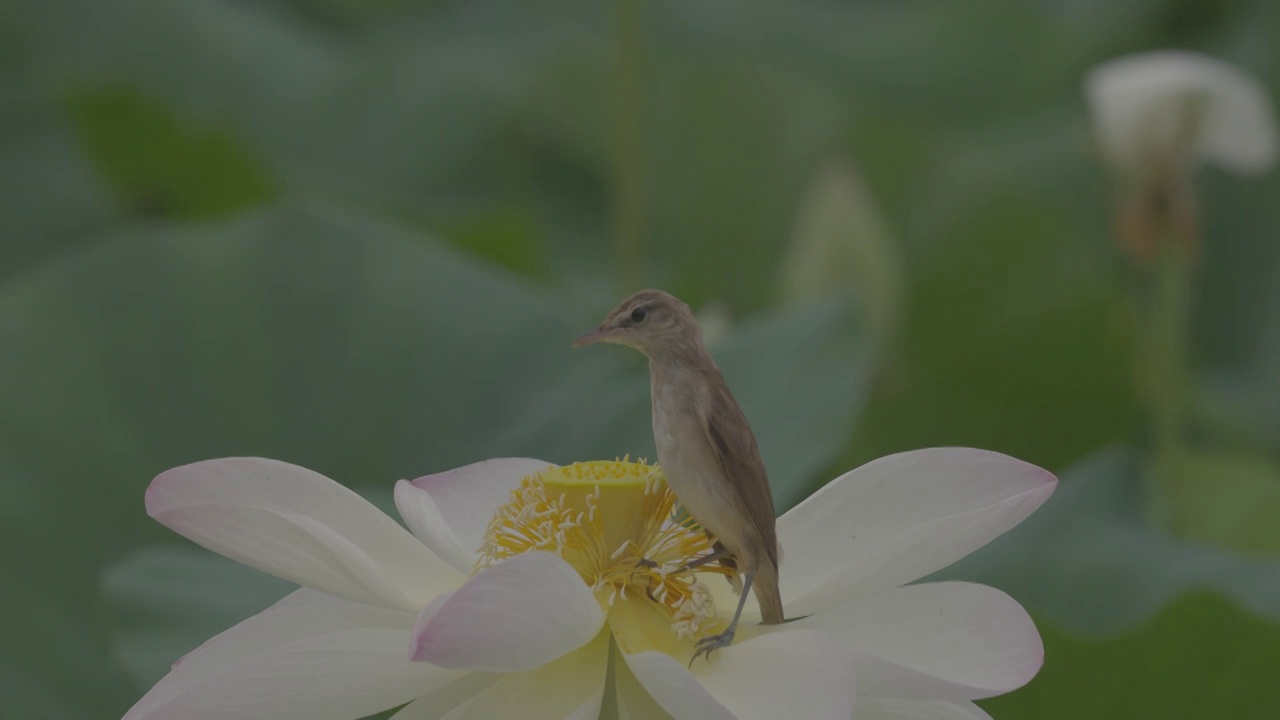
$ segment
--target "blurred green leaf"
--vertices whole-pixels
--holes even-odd
[[[86,150],[132,212],[145,216],[209,217],[241,209],[270,199],[273,194],[272,183],[265,172],[229,134],[216,128],[191,128],[153,102],[124,90],[90,92],[73,97],[69,103]]]
[[[1113,254],[1106,178],[1092,153],[1090,129],[1073,81],[1067,101],[1056,99],[1052,106],[1007,117],[994,118],[974,129],[950,130],[935,137],[934,164],[917,185],[906,224],[925,252],[947,241],[958,225],[964,227],[985,204],[1018,199],[1081,248],[1074,255],[1109,258]],[[999,234],[1016,235],[1022,228],[1006,228]],[[1051,238],[1049,243],[1062,242],[1063,238]],[[1036,242],[1026,236],[1024,242]]]
[[[66,720],[91,717],[90,713],[73,707],[57,693],[42,687],[40,682],[27,676],[16,663],[7,663],[0,670],[0,690],[6,699],[7,706],[10,711],[23,717],[38,717],[53,720]]]
[[[1079,639],[1043,619],[1037,623],[1045,645],[1045,667],[1029,685],[1013,693],[979,703],[993,716],[1002,720],[1062,720],[1084,718],[1174,718],[1219,717],[1243,720],[1267,720],[1275,715],[1275,668],[1280,665],[1280,627],[1244,612],[1230,602],[1206,593],[1183,595],[1146,622],[1121,636],[1105,640]]]
[[[348,32],[374,22],[405,8],[432,4],[432,0],[265,0],[264,4],[276,5],[289,10],[299,21],[310,21],[320,23],[333,32]]]
[[[701,38],[661,20],[665,9],[646,5],[638,105],[642,108],[643,180],[647,283],[665,287],[696,307],[713,300],[725,301],[737,312],[755,311],[768,306],[779,260],[805,185],[817,164],[841,141],[848,113],[845,101],[823,83],[785,64],[768,62],[744,52],[711,53]],[[615,94],[611,37],[608,33],[582,33],[542,65],[530,93],[518,107],[529,128],[527,139],[549,149],[565,168],[544,160],[543,168],[579,174],[586,185],[606,190],[612,174],[611,102]],[[587,257],[601,264],[609,260],[608,225],[603,222],[577,232],[554,235],[550,239],[558,253]],[[588,194],[590,200],[608,203],[607,191]]]
[[[669,268],[663,284],[691,303],[722,298],[742,313],[767,306],[785,244],[807,182],[822,159],[840,140],[848,114],[843,102],[826,87],[799,73],[742,57],[709,55],[697,48],[668,52],[651,63],[649,92],[644,101],[648,109],[651,209],[651,222],[648,231],[658,268]]]
[[[1136,424],[1138,407],[1132,387],[1133,327],[1122,275],[1106,233],[1105,192],[1098,187],[1098,174],[1088,161],[1076,112],[1055,104],[1056,110],[990,118],[978,127],[940,132],[883,121],[871,129],[892,138],[899,134],[932,138],[930,163],[890,181],[895,185],[907,280],[899,346],[872,401],[860,435],[845,463],[856,464],[885,454],[929,445],[967,445],[999,450],[1047,467],[1064,466],[1103,443],[1128,435]],[[874,148],[873,138],[859,136],[856,147]]]
[[[1241,451],[1189,452],[1180,468],[1176,491],[1185,495],[1179,504],[1190,512],[1178,532],[1189,540],[1219,546],[1247,554],[1280,556],[1280,466],[1271,458]]]
[[[1202,246],[1194,276],[1197,286],[1193,322],[1195,360],[1211,368],[1241,367],[1262,372],[1270,368],[1265,363],[1279,356],[1280,304],[1280,243],[1276,242],[1280,219],[1280,208],[1268,200],[1280,193],[1280,173],[1274,172],[1263,178],[1238,178],[1207,171],[1197,178],[1197,189],[1203,217]],[[1258,379],[1271,382],[1275,374],[1263,375]]]
[[[1211,215],[1213,235],[1206,233],[1204,259],[1198,277],[1200,284],[1195,326],[1198,359],[1206,368],[1197,380],[1196,406],[1202,429],[1228,444],[1249,445],[1280,452],[1280,356],[1280,246],[1268,230],[1280,226],[1280,208],[1258,209],[1262,195],[1271,196],[1280,189],[1280,173],[1261,187],[1238,187],[1239,193],[1212,193],[1210,200],[1222,200],[1227,207]],[[1247,194],[1253,204],[1241,204],[1238,194]]]
[[[415,224],[480,257],[542,280],[551,274],[547,246],[564,234],[586,246],[599,245],[604,236],[592,215],[600,209],[582,194],[600,196],[595,177],[548,150],[548,142],[523,119],[522,104],[534,93],[543,69],[563,57],[578,58],[576,44],[597,39],[606,19],[605,6],[573,0],[535,5],[502,0],[482,3],[426,3],[373,24],[367,33],[350,38],[325,81],[294,97],[279,113],[292,121],[287,137],[274,138],[265,152],[274,170],[292,187],[329,195]],[[586,228],[576,225],[584,214],[592,219]]]
[[[298,187],[320,189],[373,205],[421,214],[424,201],[430,209],[450,215],[458,210],[440,206],[456,203],[466,180],[477,173],[489,180],[493,175],[484,171],[503,162],[505,118],[532,70],[522,44],[507,45],[505,37],[477,39],[463,34],[447,34],[452,24],[445,22],[428,30],[411,45],[374,46],[354,59],[349,72],[338,76],[322,91],[300,100],[294,111],[306,117],[295,130],[285,152],[275,153],[280,171]]]
[[[102,717],[104,709],[122,708],[132,697],[127,677],[111,662],[105,619],[106,613],[96,595],[92,577],[60,577],[37,545],[5,528],[0,528],[0,564],[9,580],[0,584],[0,610],[5,618],[0,624],[0,690],[3,694],[6,713],[15,717],[57,720],[88,720]]]
[[[124,87],[159,102],[184,118],[211,118],[219,125],[226,123],[247,140],[252,149],[272,159],[298,151],[299,129],[307,117],[306,102],[344,76],[348,66],[341,50],[322,33],[301,23],[291,22],[287,14],[268,7],[218,0],[117,0],[109,5],[75,0],[21,0],[15,20],[25,29],[23,35],[31,45],[33,76],[65,92]]]
[[[4,242],[0,244],[0,279],[7,278],[46,257],[64,251],[87,231],[107,222],[114,213],[113,201],[82,151],[71,124],[46,89],[10,76],[0,76],[0,124],[6,129],[0,140],[0,216],[4,224]]]
[[[1104,443],[1127,435],[1136,424],[1138,407],[1132,386],[1133,329],[1128,302],[1109,257],[1071,232],[1064,208],[1037,195],[1009,190],[972,204],[950,224],[922,242],[911,268],[901,348],[870,405],[860,435],[845,464],[852,465],[894,452],[932,445],[964,445],[998,450],[1046,467],[1064,466]]]
[[[526,209],[516,206],[504,208],[495,208],[477,217],[465,219],[455,226],[445,230],[445,235],[462,247],[493,264],[533,278],[545,278],[549,273],[547,260],[541,252],[543,244],[542,230],[535,217]]]
[[[1013,96],[1000,81],[1012,81],[1015,75],[991,57],[1006,56],[1030,37],[1029,26],[1048,21],[1042,14],[1019,2],[991,2],[978,7],[927,6],[897,3],[834,3],[815,0],[782,3],[777,0],[702,0],[695,2],[668,1],[655,3],[659,16],[682,41],[721,56],[738,53],[778,66],[799,65],[813,68],[813,75],[856,86],[875,103],[912,102],[917,113],[946,108],[949,113],[968,113]],[[903,54],[902,47],[931,48],[931,52]],[[976,76],[984,78],[981,85],[963,80]],[[1023,33],[1009,32],[1020,25]]]
[[[1280,623],[1280,558],[1256,559],[1165,534],[1144,524],[1140,501],[1140,466],[1134,454],[1114,448],[1091,457],[1061,474],[1059,489],[1044,506],[1023,523],[989,545],[942,572],[937,576],[973,580],[1001,588],[1027,606],[1033,613],[1075,635],[1102,636],[1133,629],[1189,590],[1208,589],[1223,595],[1246,610],[1273,623]]]

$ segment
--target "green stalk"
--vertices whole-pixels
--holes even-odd
[[[1187,489],[1184,435],[1190,398],[1188,364],[1193,254],[1200,246],[1198,211],[1190,181],[1195,156],[1193,151],[1202,126],[1208,96],[1202,93],[1184,99],[1173,144],[1151,169],[1143,211],[1146,215],[1145,227],[1154,232],[1154,240],[1159,243],[1147,320],[1148,336],[1146,364],[1150,371],[1148,398],[1152,427],[1151,510],[1156,521],[1176,533],[1186,532],[1191,514],[1191,495]]]
[[[644,229],[644,147],[643,126],[644,0],[616,0],[614,60],[612,70],[612,149],[614,174],[612,191],[615,277],[621,295],[641,288],[644,277],[643,235]]]
[[[1188,515],[1188,494],[1183,486],[1184,452],[1183,438],[1188,404],[1188,373],[1187,364],[1191,287],[1189,250],[1186,244],[1174,241],[1165,243],[1156,266],[1148,321],[1149,335],[1147,365],[1150,371],[1149,401],[1153,435],[1153,480],[1159,487],[1152,487],[1155,512],[1175,532],[1184,529]]]

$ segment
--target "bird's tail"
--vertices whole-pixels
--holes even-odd
[[[777,569],[773,564],[766,559],[762,559],[753,579],[752,588],[758,602],[763,620],[763,624],[780,624],[784,622],[784,616]]]

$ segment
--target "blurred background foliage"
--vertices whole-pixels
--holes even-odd
[[[141,494],[152,477],[171,466],[222,455],[264,455],[303,464],[348,484],[386,508],[393,481],[505,454],[560,461],[652,453],[644,366],[624,353],[570,353],[567,343],[632,289],[659,285],[700,311],[717,355],[759,435],[780,505],[788,507],[841,471],[886,453],[933,445],[968,445],[1004,451],[1060,473],[1060,492],[1026,524],[945,573],[1001,586],[1030,608],[1046,638],[1047,666],[1030,687],[983,704],[999,718],[1275,717],[1280,637],[1280,173],[1248,181],[1205,170],[1197,178],[1205,237],[1194,275],[1185,452],[1172,480],[1153,471],[1140,358],[1142,269],[1130,267],[1112,235],[1111,183],[1093,153],[1080,82],[1088,68],[1115,55],[1161,47],[1193,48],[1242,66],[1280,95],[1280,4],[1267,0],[995,0],[979,4],[754,0],[484,0],[16,0],[0,18],[0,556],[0,691],[9,717],[80,719],[118,716],[186,650],[288,591],[287,586],[195,550],[145,517]],[[1186,512],[1171,525],[1156,510],[1172,496]]]

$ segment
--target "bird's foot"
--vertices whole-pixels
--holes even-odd
[[[736,628],[732,627],[719,634],[702,638],[696,643],[694,656],[690,661],[689,666],[690,668],[699,655],[703,655],[709,660],[712,651],[731,645],[734,639]]]

